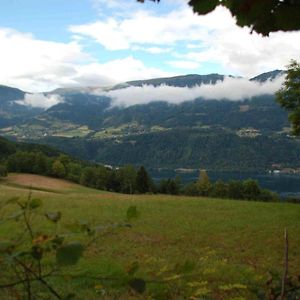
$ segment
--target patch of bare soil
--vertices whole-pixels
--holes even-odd
[[[23,186],[36,188],[49,189],[58,190],[69,189],[74,188],[75,184],[72,183],[65,180],[55,179],[56,178],[51,178],[44,176],[29,174],[10,174],[7,178],[7,182]]]

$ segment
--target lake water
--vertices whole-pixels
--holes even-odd
[[[208,175],[211,181],[214,182],[218,180],[222,180],[226,182],[230,180],[243,180],[251,178],[257,180],[262,188],[266,188],[278,193],[282,196],[300,196],[300,175],[288,174],[280,174],[258,173],[249,173],[227,172],[211,172],[207,171]],[[180,176],[183,183],[193,182],[198,179],[199,171],[195,171],[187,173],[177,172],[173,170],[148,170],[152,177],[156,182],[162,179],[173,178],[178,175]]]

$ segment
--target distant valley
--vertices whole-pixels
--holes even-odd
[[[270,93],[250,94],[239,99],[237,91],[232,90],[235,100],[223,98],[214,99],[214,87],[226,80],[224,75],[212,74],[208,75],[191,75],[129,82],[105,89],[89,88],[60,89],[41,95],[41,101],[49,101],[49,108],[36,105],[29,94],[14,88],[0,86],[0,135],[13,139],[50,145],[78,157],[106,164],[117,166],[129,163],[154,168],[202,168],[221,171],[264,171],[276,168],[298,168],[300,164],[300,141],[290,135],[290,128],[286,112],[276,103],[274,95]],[[154,93],[151,101],[151,93],[146,96],[150,101],[139,103],[139,93],[146,87],[150,87],[157,93],[156,87],[171,93],[167,99],[154,99],[159,95]],[[248,82],[260,85],[270,82],[283,75],[281,71],[272,71],[253,78]],[[126,94],[128,103],[115,103],[111,95]],[[169,89],[173,87],[183,93],[185,88],[191,95],[189,100],[181,101],[176,89]],[[247,88],[243,80],[240,89],[244,92]],[[209,87],[210,99],[205,96],[206,91]],[[177,100],[172,101],[172,92]],[[130,95],[130,88],[135,88]],[[196,99],[191,99],[195,93]],[[234,77],[229,78],[233,83]],[[194,87],[200,87],[197,91]],[[240,87],[235,85],[236,90]]]

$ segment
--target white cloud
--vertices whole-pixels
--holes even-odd
[[[78,73],[76,80],[82,83],[82,78],[87,76],[94,77],[95,82],[94,86],[99,86],[99,79],[102,75],[110,78],[106,85],[111,85],[114,83],[118,83],[131,80],[142,79],[149,79],[155,77],[160,77],[171,76],[175,74],[167,72],[162,71],[156,68],[150,67],[146,67],[142,61],[138,60],[131,56],[122,59],[118,59],[110,61],[106,63],[101,64],[97,63],[89,64],[81,67]],[[93,85],[91,81],[89,83],[87,80],[85,85]]]
[[[109,50],[119,50],[128,49],[135,45],[152,45],[157,46],[172,45],[180,41],[198,40],[200,36],[208,37],[207,33],[202,27],[204,17],[200,17],[194,14],[190,8],[186,8],[178,11],[174,11],[166,15],[158,16],[148,11],[136,11],[129,17],[125,19],[111,18],[104,20],[99,20],[95,22],[81,25],[70,26],[70,32],[92,38]]]
[[[131,56],[100,63],[84,52],[78,42],[62,43],[40,40],[29,34],[22,33],[11,29],[6,29],[0,28],[0,84],[17,87],[29,92],[45,92],[60,87],[99,86],[103,86],[115,84],[124,81],[136,79],[147,79],[153,77],[167,76],[171,74],[152,67],[145,66],[143,62]]]
[[[24,99],[16,101],[15,102],[22,105],[40,108],[46,109],[59,103],[63,102],[64,98],[59,95],[55,94],[49,95],[45,95],[40,93],[36,94],[32,94],[26,93],[24,97]]]
[[[172,48],[155,47],[144,47],[138,46],[134,46],[133,45],[132,50],[137,51],[142,51],[153,54],[157,54],[168,53],[172,51]]]
[[[273,94],[278,90],[279,90],[284,80],[283,76],[270,81],[267,81],[263,83],[253,81],[243,78],[237,78],[225,77],[224,81],[217,82],[215,85],[209,84],[205,84],[189,88],[190,87],[178,87],[163,85],[155,87],[151,85],[144,85],[141,87],[133,86],[117,90],[113,90],[108,92],[98,91],[98,94],[105,95],[112,99],[112,105],[117,106],[129,106],[139,104],[145,104],[157,101],[165,101],[174,104],[178,104],[186,101],[190,101],[200,97],[209,100],[220,100],[224,99],[234,101],[246,99],[257,96],[267,94]]]
[[[227,9],[220,7],[208,15],[200,16],[193,13],[191,8],[187,6],[186,1],[181,1],[182,5],[180,9],[162,15],[154,14],[150,11],[135,11],[124,17],[105,18],[92,23],[84,24],[70,27],[71,32],[94,40],[108,50],[122,50],[129,49],[134,50],[140,47],[151,49],[156,47],[162,49],[173,48],[178,51],[170,53],[175,58],[179,60],[189,60],[195,63],[201,63],[205,62],[219,64],[230,73],[246,76],[254,76],[260,73],[276,69],[282,69],[289,63],[290,59],[300,60],[300,31],[271,33],[269,37],[264,37],[256,33],[251,34],[249,28],[240,28],[235,24],[235,20]]]
[[[291,59],[300,60],[300,31],[288,32],[281,32],[271,33],[269,37],[264,37],[254,32],[251,35],[248,28],[240,28],[235,25],[225,29],[215,30],[211,31],[210,38],[206,41],[201,41],[205,48],[199,49],[180,56],[181,58],[193,60],[201,63],[209,61],[222,64],[225,69],[244,76],[253,76],[260,73],[276,69],[284,69]],[[224,23],[228,22],[225,18]]]
[[[30,92],[38,92],[47,91],[60,87],[104,86],[131,80],[171,76],[180,74],[166,71],[168,66],[179,69],[182,74],[201,67],[205,67],[205,63],[212,63],[229,73],[250,77],[266,71],[283,68],[292,58],[300,61],[300,32],[279,32],[270,34],[270,37],[263,37],[255,33],[251,35],[248,28],[240,28],[235,25],[235,21],[224,8],[218,8],[213,13],[203,16],[194,15],[186,0],[164,0],[158,5],[144,5],[138,4],[133,0],[129,6],[122,0],[93,0],[98,7],[105,5],[105,13],[99,21],[69,27],[71,42],[55,42],[38,39],[32,35],[5,28],[0,28],[0,84],[14,86]],[[155,55],[155,64],[160,63],[162,69],[151,66],[152,61],[142,62],[143,56],[149,59],[149,55],[138,54],[141,59],[134,58],[134,51],[143,51]],[[109,51],[122,49],[130,51],[114,52],[112,61],[104,58],[110,55]],[[95,50],[94,45],[90,40],[96,41],[103,46]],[[166,13],[171,7],[179,9]],[[97,59],[87,52],[91,50],[93,55],[97,55]],[[115,12],[126,10],[124,14]],[[162,12],[157,13],[162,8]]]
[[[63,84],[61,85],[72,83],[70,78],[78,73],[73,64],[78,64],[89,57],[81,51],[81,47],[76,42],[66,43],[59,43],[35,39],[32,35],[23,33],[10,29],[4,28],[0,28],[0,67],[0,82],[3,84],[16,86],[30,91],[47,89],[53,86]]]

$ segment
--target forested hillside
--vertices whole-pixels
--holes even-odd
[[[168,101],[152,101],[144,103],[128,105],[116,105],[108,92],[123,92],[130,87],[142,89],[146,86],[156,88],[166,86],[187,89],[203,85],[213,87],[226,79],[223,75],[211,74],[209,75],[191,75],[129,82],[100,91],[96,88],[72,89],[59,89],[44,95],[48,98],[58,94],[61,101],[44,110],[30,106],[16,104],[14,99],[21,97],[22,91],[3,87],[1,103],[12,103],[30,111],[31,115],[26,117],[14,111],[22,122],[16,121],[6,108],[5,114],[10,116],[0,130],[0,134],[18,140],[50,145],[79,158],[117,166],[125,164],[143,165],[155,168],[196,168],[201,167],[213,170],[261,171],[271,169],[274,164],[283,167],[300,167],[299,151],[300,141],[291,136],[287,113],[275,101],[274,94],[265,94],[233,100],[224,98],[207,100],[203,96],[192,100],[175,103]],[[259,88],[261,84],[270,83],[281,75],[282,71],[274,71],[256,76],[250,80]],[[14,126],[6,126],[12,122]]]

